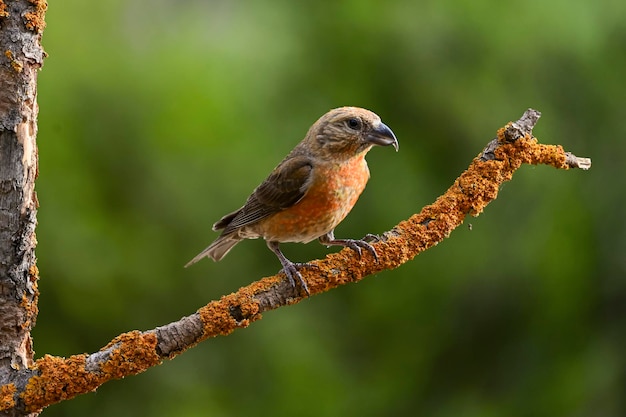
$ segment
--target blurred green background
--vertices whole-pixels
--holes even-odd
[[[400,153],[388,148],[375,149],[367,156],[373,177],[356,207],[335,233],[342,238],[386,231],[440,196],[505,122],[517,119],[530,106],[544,113],[534,132],[542,143],[560,144],[577,155],[594,158],[592,171],[559,171],[546,167],[522,167],[482,216],[455,231],[450,238],[404,266],[265,315],[264,319],[227,337],[213,339],[142,375],[105,384],[96,392],[47,408],[46,416],[464,416],[626,416],[626,185],[623,159],[626,154],[626,2],[606,0],[500,2],[490,1],[344,1],[340,2],[111,0],[106,2],[67,0],[50,2],[43,44],[49,54],[39,78],[40,130],[39,226],[40,314],[34,334],[36,353],[66,356],[97,350],[119,333],[133,329],[151,329],[191,313],[204,304],[279,269],[279,262],[260,240],[241,243],[220,264],[206,260],[186,270],[181,267],[216,237],[210,225],[238,206],[327,109],[343,105],[363,106],[377,112],[399,137]],[[296,262],[322,257],[330,251],[313,243],[284,245],[285,254]]]

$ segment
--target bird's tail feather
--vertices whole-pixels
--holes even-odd
[[[209,257],[215,261],[221,260],[232,248],[235,245],[241,240],[238,236],[231,234],[229,235],[224,235],[219,237],[209,246],[186,264],[185,268],[197,262],[205,257]]]

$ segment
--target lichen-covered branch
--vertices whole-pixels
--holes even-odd
[[[304,297],[288,283],[283,274],[262,279],[201,308],[195,313],[176,322],[145,332],[134,331],[120,335],[97,353],[76,355],[66,359],[47,355],[40,359],[29,369],[14,371],[10,383],[2,386],[0,408],[19,407],[35,412],[51,404],[94,390],[106,381],[138,373],[173,357],[207,338],[227,334],[260,319],[263,312],[299,302]],[[586,169],[590,168],[590,160],[566,153],[561,146],[539,144],[532,134],[532,129],[541,114],[530,108],[517,122],[510,123],[498,131],[497,137],[478,155],[448,190],[433,203],[378,238],[373,244],[379,256],[378,262],[366,251],[360,259],[350,248],[329,255],[324,259],[311,262],[317,267],[302,269],[302,274],[308,285],[311,296],[350,282],[354,282],[386,269],[393,269],[410,260],[423,251],[439,243],[464,221],[466,215],[477,216],[495,198],[502,183],[511,179],[514,172],[523,164],[545,164],[560,169],[579,168]]]

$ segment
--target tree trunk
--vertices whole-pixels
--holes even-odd
[[[37,74],[45,55],[40,43],[46,2],[22,0],[6,2],[0,1],[0,227],[0,383],[10,380],[11,373],[32,366],[33,354],[30,332],[36,321],[38,292],[37,287],[38,274],[34,250],[36,243],[35,231],[38,202],[34,188],[34,182],[38,173],[37,146],[36,142],[38,109],[36,100],[37,92],[36,86]],[[22,407],[17,406],[10,410],[7,415],[28,415]]]

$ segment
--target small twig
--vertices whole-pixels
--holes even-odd
[[[591,158],[586,158],[578,157],[569,152],[566,152],[566,163],[569,168],[578,168],[583,170],[587,170],[591,168]]]
[[[482,161],[494,160],[496,158],[495,151],[502,143],[512,143],[521,138],[527,135],[532,136],[532,130],[538,120],[541,116],[540,112],[533,109],[528,109],[518,121],[507,124],[499,133],[497,137],[490,141],[483,151],[480,157]]]

